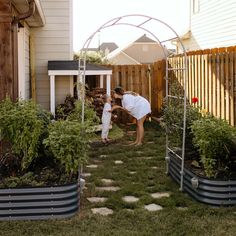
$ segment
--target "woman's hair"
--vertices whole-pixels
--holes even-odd
[[[127,91],[123,93],[125,94],[129,94],[134,96],[138,96],[139,94],[135,92],[131,91]]]
[[[116,94],[120,95],[124,95],[124,91],[122,87],[116,87],[114,90]]]
[[[122,87],[116,87],[114,90],[116,94],[120,95],[124,96],[122,95],[129,94],[134,96],[138,96],[138,94],[132,91],[126,91],[126,93]]]

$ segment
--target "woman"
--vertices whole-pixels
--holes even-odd
[[[112,106],[112,111],[116,109],[122,109],[126,111],[133,116],[136,120],[137,127],[136,128],[136,141],[130,145],[141,145],[143,141],[144,135],[144,127],[143,125],[146,118],[147,114],[151,113],[150,103],[143,97],[133,92],[124,92],[124,91],[121,87],[117,87],[114,91],[114,95],[113,95],[115,99],[121,99],[122,107],[117,105]]]

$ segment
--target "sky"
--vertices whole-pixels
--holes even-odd
[[[117,25],[103,29],[99,32],[96,31],[104,24],[109,21],[118,17],[122,16],[121,22],[127,24],[127,23],[136,25],[148,19],[146,16],[164,21],[175,30],[177,34],[182,35],[189,29],[189,0],[115,0],[117,1],[109,0],[73,0],[73,48],[75,52],[78,52],[84,45],[86,41],[91,35],[95,34],[90,44],[86,44],[86,47],[97,47],[104,42],[115,42],[119,47],[123,47],[134,41],[146,33],[147,36],[155,40],[156,40],[156,36],[160,41],[175,37],[175,34],[167,27],[155,20],[151,20],[143,25],[149,32],[143,30],[136,27],[124,25],[120,26]],[[143,17],[126,17],[126,15],[132,15],[135,14],[140,14],[145,16]]]

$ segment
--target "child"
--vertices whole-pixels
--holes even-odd
[[[104,102],[105,102],[102,115],[102,135],[101,133],[102,142],[105,144],[109,142],[108,136],[110,123],[111,121],[111,103],[112,99],[111,96],[110,96],[106,94],[103,98],[104,98]]]

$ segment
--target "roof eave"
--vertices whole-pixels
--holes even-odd
[[[44,26],[46,22],[42,7],[40,1],[41,0],[34,0],[35,4],[35,10],[34,14],[30,17],[26,19],[25,20],[30,27],[42,27]],[[13,0],[13,3],[18,12],[21,14],[27,11],[29,7],[27,1],[17,0]]]
[[[192,35],[191,30],[189,30],[183,34],[179,37],[179,39],[178,38],[171,40],[172,43],[175,43],[179,41],[180,38],[180,40],[185,40],[190,39]]]

